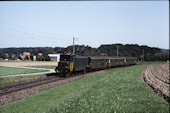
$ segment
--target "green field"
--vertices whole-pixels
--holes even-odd
[[[30,67],[41,68],[54,69],[57,67],[55,66],[28,66]]]
[[[34,75],[20,76],[16,76],[4,77],[0,77],[0,86],[7,85],[20,82],[28,81],[32,80],[46,77],[46,75],[44,74],[40,74],[42,75]]]
[[[32,69],[28,69],[20,68],[10,67],[0,66],[0,76],[10,75],[23,74],[34,73],[41,72],[45,72],[46,70]]]
[[[83,113],[88,113],[86,112],[93,113],[132,113],[136,112],[143,113],[169,113],[169,106],[168,102],[164,101],[151,91],[151,89],[141,81],[141,74],[143,70],[148,66],[146,65],[139,65],[120,69],[99,74],[86,78],[58,87],[28,98],[22,100],[5,106],[0,108],[1,113],[59,113],[63,112],[76,113],[82,112]]]

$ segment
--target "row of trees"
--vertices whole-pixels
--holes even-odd
[[[144,60],[149,61],[157,61],[161,60],[166,61],[164,60],[169,60],[169,50],[166,50],[162,51],[162,49],[153,47],[149,47],[145,45],[141,46],[140,46],[136,44],[125,44],[127,45],[119,44],[112,44],[108,45],[101,45],[101,46],[97,48],[93,48],[89,46],[79,45],[75,45],[76,53],[77,55],[92,56],[101,55],[116,56],[117,54],[117,47],[118,45],[119,55],[120,56],[131,56],[136,57],[139,59],[137,60],[142,60],[144,55]],[[24,52],[26,51],[31,53],[30,59],[32,60],[34,58],[31,56],[35,55],[37,56],[37,60],[50,60],[50,57],[49,59],[48,54],[55,53],[61,53],[65,54],[68,53],[72,53],[73,46],[69,46],[65,48],[59,47],[51,48],[53,47],[41,47],[17,48],[0,48],[0,58],[6,58],[5,53],[7,53],[10,55],[7,57],[11,58],[10,56],[13,54],[15,54],[19,56],[19,54]],[[38,53],[43,53],[43,55],[42,56],[38,56]],[[28,59],[27,57],[26,59]],[[144,50],[144,53],[143,52]]]
[[[144,61],[168,61],[169,59],[169,54],[161,54],[163,55],[150,56],[145,55],[147,56],[144,56]]]

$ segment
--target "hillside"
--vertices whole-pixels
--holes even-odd
[[[81,45],[75,45],[76,53],[76,55],[83,55],[90,56],[101,55],[116,56],[117,54],[117,47],[118,45],[119,54],[117,55],[122,56],[130,56],[137,57],[139,61],[140,60],[143,59],[143,53],[144,55],[144,59],[147,60],[168,60],[169,58],[169,50],[157,48],[155,47],[151,47],[144,45],[140,46],[136,44],[124,44],[126,45],[120,44],[110,44],[106,45],[102,45],[97,48],[93,48],[89,46]],[[53,53],[64,53],[62,54],[68,53],[72,53],[73,46],[69,46],[65,48],[59,47],[31,47],[9,48],[0,48],[0,58],[6,58],[5,53],[10,54],[19,54],[25,52],[29,52],[34,55],[38,55],[38,53],[42,53],[46,54]]]

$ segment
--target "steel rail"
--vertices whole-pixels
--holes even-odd
[[[16,83],[8,85],[6,85],[2,87],[0,87],[0,90],[3,89],[11,87],[15,87],[16,86],[30,83],[43,80],[51,78],[55,78],[53,77],[45,77],[47,78],[42,78],[34,80],[24,82],[20,83]]]
[[[21,90],[33,87],[44,84],[48,83],[58,80],[60,80],[68,77],[63,77],[53,76],[51,77],[41,78],[39,79],[28,81],[20,83],[19,83],[8,85],[1,87],[0,88],[0,96],[5,94]],[[122,66],[114,68],[104,69],[107,71],[120,68],[128,67],[130,66],[128,65],[129,66],[124,66],[122,67]],[[79,75],[81,73],[74,73],[72,76],[72,77],[75,76]],[[90,72],[88,73],[93,73],[94,71]],[[102,70],[104,70],[103,68]]]
[[[44,84],[56,81],[56,80],[60,80],[64,78],[63,77],[59,77],[53,76],[55,77],[48,77],[39,79],[26,82],[15,84],[5,86],[1,87],[0,88],[0,95],[2,95],[13,92],[29,88]]]

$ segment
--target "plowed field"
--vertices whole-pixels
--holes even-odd
[[[147,84],[159,95],[163,97],[164,99],[168,101],[170,100],[170,97],[169,92],[170,94],[169,87],[170,83],[169,70],[169,65],[167,64],[163,64],[165,65],[149,66],[144,70],[143,75],[143,79],[146,83]]]

